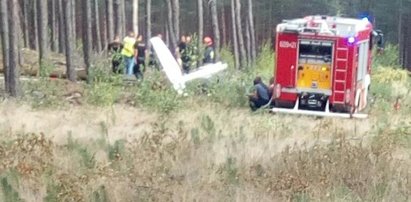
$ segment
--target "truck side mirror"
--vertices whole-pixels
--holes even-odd
[[[385,43],[384,39],[384,35],[381,30],[377,30],[376,33],[377,31],[377,36],[378,38],[377,43],[377,47],[380,48],[384,48]]]
[[[375,38],[375,43],[377,47],[377,51],[379,54],[383,52],[385,46],[384,35],[381,30],[374,30],[371,37],[372,41],[374,41],[373,38],[374,40]],[[372,44],[373,42],[371,42],[370,45],[370,49],[372,48]]]

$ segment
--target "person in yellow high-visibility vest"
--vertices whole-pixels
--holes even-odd
[[[123,48],[121,54],[123,55],[125,64],[126,71],[127,75],[133,75],[133,69],[135,61],[135,57],[134,59],[135,54],[135,50],[134,46],[136,42],[136,40],[134,32],[129,32],[128,36],[126,36],[123,40]]]

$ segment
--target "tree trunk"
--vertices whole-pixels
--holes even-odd
[[[250,67],[252,62],[251,55],[251,45],[250,28],[249,21],[246,21],[246,28],[245,33],[246,45],[247,49],[246,47],[247,59],[247,67]]]
[[[19,95],[20,91],[19,77],[20,75],[19,71],[18,58],[18,35],[15,34],[18,32],[19,23],[18,25],[19,20],[9,20],[9,44],[10,42],[9,49],[9,70],[8,72],[9,76],[8,80],[9,84],[8,83],[9,90],[8,92],[11,96],[16,97]],[[9,2],[10,19],[18,19],[18,0],[8,0]]]
[[[75,1],[73,0],[62,0],[64,1],[63,8],[63,12],[65,36],[65,43],[66,51],[65,49],[66,57],[66,64],[67,68],[66,71],[67,77],[70,81],[75,82],[77,74],[76,76],[75,68],[73,64],[73,51],[74,45],[73,47],[74,40],[73,29],[72,16],[71,16],[73,12],[70,10],[74,9],[71,1]]]
[[[8,12],[8,6],[7,1],[9,0],[0,0],[0,8],[1,28],[1,40],[2,48],[3,64],[3,68],[5,80],[5,90],[7,93],[10,92],[9,85],[9,80],[10,76],[9,71],[10,70],[9,63],[10,60],[9,55],[9,28],[8,21],[9,23],[8,17],[9,19]]]
[[[172,0],[172,4],[173,22],[173,28],[174,34],[176,37],[177,42],[180,35],[180,11],[179,0]]]
[[[101,39],[102,47],[102,51],[106,50],[106,49],[108,46],[108,42],[107,38],[108,40],[107,33],[107,15],[106,17],[105,12],[102,12],[104,13],[101,16],[103,17],[100,19],[101,23],[102,26],[100,32],[101,30]],[[106,9],[104,4],[104,6],[101,7],[104,7],[99,9],[104,11]]]
[[[235,22],[236,20],[235,15],[235,0],[231,0],[231,14],[232,28],[233,34],[232,36],[233,40],[232,42],[233,46],[234,58],[235,62],[234,65],[235,69],[239,69],[240,62],[239,59],[238,41],[237,36],[237,27]]]
[[[114,36],[114,30],[115,30],[113,18],[113,0],[108,0],[106,1],[107,21],[107,37],[109,41],[113,40]],[[116,31],[116,35],[118,34]]]
[[[127,25],[126,14],[125,4],[125,0],[121,0],[120,2],[121,8],[120,6],[121,12],[120,11],[121,16],[121,30],[122,28],[121,33],[122,31],[123,35],[126,35],[128,31],[129,30],[126,30]]]
[[[86,66],[87,81],[88,80],[89,81],[90,72],[91,64],[91,48],[92,43],[91,42],[92,38],[92,34],[91,11],[91,2],[87,0],[88,1],[83,1],[83,14],[82,18],[83,30],[83,46],[84,62]]]
[[[212,25],[214,38],[215,54],[216,61],[218,61],[220,58],[219,52],[220,50],[220,34],[218,22],[217,4],[217,0],[211,0],[210,4],[211,8]]]
[[[408,28],[407,23],[407,14],[403,11],[406,10],[406,1],[400,0],[399,3],[399,8],[398,33],[399,54],[399,62],[402,67],[404,68],[408,67],[406,66],[407,60],[407,38],[408,40],[407,32]]]
[[[33,10],[32,16],[33,22],[33,30],[32,32],[34,36],[34,41],[33,46],[34,50],[38,50],[39,42],[39,38],[38,32],[39,28],[38,23],[38,17],[37,13],[38,9],[37,10],[38,6],[37,5],[39,0],[33,0],[33,6],[32,10]]]
[[[122,24],[121,15],[121,0],[115,0],[114,10],[115,16],[115,24],[116,26],[115,31],[115,35],[121,37],[123,36],[121,22]]]
[[[14,22],[18,25],[17,30],[15,33],[17,38],[18,46],[18,50],[21,50],[24,46],[24,40],[23,27],[20,25],[24,24],[22,22],[22,10],[19,1],[17,1],[16,8],[17,18],[14,20],[17,22]],[[18,65],[22,65],[24,62],[24,58],[20,55],[21,51],[18,51]]]
[[[246,67],[246,54],[244,42],[243,36],[243,32],[241,22],[241,4],[240,0],[235,0],[236,6],[235,4],[236,16],[236,26],[237,30],[238,38],[240,53],[240,68],[243,68],[245,65]]]
[[[167,47],[170,47],[170,35],[169,28],[169,24],[170,23],[166,22],[165,29],[165,43]]]
[[[71,1],[72,6],[71,10],[72,26],[73,37],[74,37],[73,39],[75,43],[74,42],[74,46],[76,44],[77,36],[77,25],[76,20],[77,22],[76,15],[76,0],[72,0],[74,1]],[[75,47],[73,47],[73,52],[75,49]]]
[[[59,27],[58,32],[59,30],[59,52],[61,53],[65,53],[66,48],[65,37],[66,39],[65,35],[66,31],[65,30],[65,18],[63,12],[64,14],[63,1],[65,0],[58,0],[58,13]]]
[[[404,60],[404,65],[407,70],[411,72],[411,36],[410,38],[411,32],[411,28],[408,26],[407,27],[406,25],[404,32],[404,56],[405,56],[403,60]],[[407,23],[405,24],[410,25],[411,21],[411,14],[407,13],[406,15],[405,13],[404,21]]]
[[[94,44],[95,42],[96,47],[95,47],[97,52],[100,52],[102,50],[101,43],[100,20],[99,15],[98,0],[94,0],[94,6],[95,24],[95,36],[96,36],[95,40]]]
[[[252,0],[248,0],[248,18],[249,26],[250,36],[251,44],[250,48],[251,52],[251,59],[252,63],[254,63],[256,58],[256,44],[255,33],[254,22],[253,11],[253,7]]]
[[[222,32],[221,37],[222,35],[221,40],[221,45],[222,43],[224,47],[227,43],[227,36],[226,19],[225,7],[223,4],[221,11],[221,28]]]
[[[49,45],[48,32],[48,11],[47,13],[48,8],[47,4],[48,4],[47,0],[40,0],[37,5],[38,7],[38,23],[39,27],[38,31],[39,39],[39,55],[40,73],[45,67],[45,62],[49,57],[49,48],[48,43]]]
[[[136,34],[137,35],[139,34],[138,21],[138,11],[139,1],[137,0],[133,0],[133,15],[132,20],[133,30]]]
[[[146,36],[147,44],[150,48],[150,43],[148,43],[148,41],[151,37],[152,33],[151,32],[151,0],[147,0],[146,3]]]
[[[200,46],[196,48],[199,50],[202,50],[200,49],[202,42],[203,39],[204,21],[203,2],[203,1],[204,0],[197,0],[198,16],[198,46]],[[197,62],[197,65],[200,66],[201,64],[201,59],[199,58]]]
[[[59,47],[57,37],[58,39],[58,19],[56,16],[56,12],[57,6],[56,8],[57,0],[51,0],[50,7],[52,8],[50,9],[51,15],[51,26],[52,30],[51,34],[51,42],[52,46],[51,47],[52,51],[57,52]]]
[[[24,36],[24,46],[27,48],[31,47],[30,46],[28,30],[30,29],[29,24],[29,16],[30,18],[29,11],[29,1],[23,1],[23,5],[24,21],[24,28],[23,32]]]
[[[170,44],[169,48],[172,50],[175,50],[176,45],[177,47],[178,40],[177,36],[175,33],[173,23],[174,25],[173,16],[172,0],[166,0],[167,8],[167,18],[168,32],[170,39],[171,44]]]

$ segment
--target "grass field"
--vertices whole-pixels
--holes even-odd
[[[231,70],[219,78],[208,83],[208,92],[204,93],[196,82],[189,87],[189,96],[183,98],[170,89],[166,79],[159,72],[150,72],[142,83],[131,83],[124,85],[121,77],[105,75],[103,71],[96,71],[93,84],[71,84],[67,82],[42,79],[24,84],[24,96],[18,99],[4,98],[0,106],[0,201],[242,201],[409,201],[411,192],[410,154],[411,144],[411,85],[407,73],[394,67],[385,60],[377,61],[378,66],[373,70],[372,97],[368,111],[370,118],[363,120],[356,120],[285,115],[260,112],[253,113],[248,109],[245,95],[254,75],[263,75],[266,81],[270,76],[272,64],[272,53],[264,50],[255,69],[241,73]],[[400,110],[394,110],[393,105],[398,97],[401,104]]]

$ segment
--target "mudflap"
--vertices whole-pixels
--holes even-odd
[[[292,109],[279,108],[275,107],[269,110],[272,111],[270,112],[277,113],[293,114],[298,115],[304,115],[322,117],[328,117],[345,118],[349,118],[364,119],[368,118],[368,114],[352,113],[338,113],[329,111],[329,101],[327,101],[325,109],[325,111],[319,111],[303,110],[298,108],[299,104],[298,98],[295,105]]]

